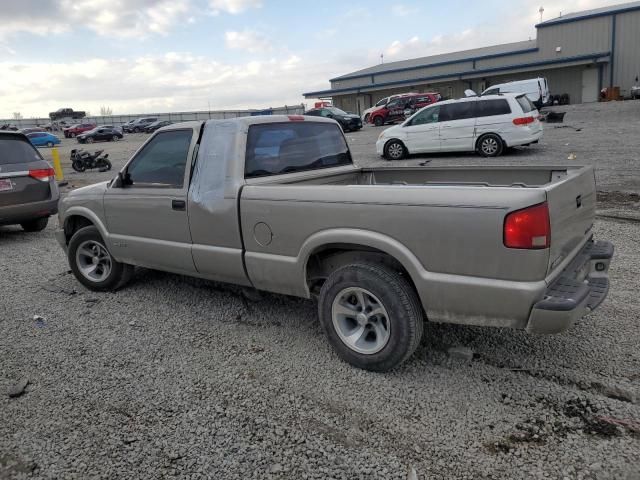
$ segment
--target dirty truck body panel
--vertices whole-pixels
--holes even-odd
[[[121,262],[212,279],[300,297],[311,297],[309,263],[324,251],[364,251],[385,254],[395,260],[409,276],[429,321],[519,328],[537,332],[561,331],[602,301],[607,291],[606,274],[613,249],[606,243],[593,243],[591,231],[595,213],[595,181],[592,167],[524,167],[358,168],[350,162],[295,172],[248,174],[250,160],[273,154],[259,141],[249,145],[250,129],[268,125],[294,123],[329,124],[338,128],[333,120],[292,118],[274,116],[170,125],[156,132],[125,167],[124,173],[156,136],[179,130],[191,130],[183,184],[170,187],[117,186],[116,181],[75,191],[61,203],[61,224],[74,215],[86,216],[98,227],[114,258]],[[543,248],[508,248],[505,244],[505,220],[509,214],[537,205],[547,206],[550,226],[550,244]],[[560,298],[559,280],[575,281],[576,298]],[[589,282],[597,277],[600,292],[597,302]],[[65,247],[69,240],[68,229],[57,236]],[[301,146],[290,142],[292,151]]]

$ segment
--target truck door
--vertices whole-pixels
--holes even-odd
[[[173,272],[190,274],[195,272],[191,251],[191,238],[188,219],[187,202],[188,179],[191,170],[187,168],[199,131],[190,128],[162,132],[156,135],[139,150],[128,164],[123,173],[125,185],[109,187],[104,196],[104,208],[107,228],[110,233],[110,248],[115,257],[124,262]]]

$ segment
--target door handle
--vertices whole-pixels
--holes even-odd
[[[186,202],[183,200],[177,200],[173,199],[171,204],[173,210],[184,211],[186,208]]]

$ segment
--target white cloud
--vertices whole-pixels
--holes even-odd
[[[23,0],[19,2],[2,2],[2,23],[0,23],[0,38],[6,38],[16,33],[25,32],[39,35],[58,34],[81,28],[88,28],[98,35],[114,37],[142,37],[152,34],[166,35],[178,22],[187,21],[193,13],[192,0],[139,0],[135,2],[128,0]]]
[[[265,52],[272,50],[272,46],[268,38],[264,35],[258,32],[246,29],[242,31],[229,31],[225,32],[225,44],[227,48],[249,51],[250,53]]]
[[[235,15],[242,13],[247,10],[253,8],[260,8],[262,5],[262,0],[210,0],[209,4],[213,14],[217,15],[221,12],[227,13]]]
[[[401,17],[412,15],[418,12],[418,8],[410,8],[402,4],[397,4],[392,6],[391,11],[394,16]]]
[[[75,109],[96,112],[104,105],[111,107],[116,114],[194,110],[207,110],[209,101],[212,109],[235,108],[263,108],[285,104],[292,105],[303,103],[302,92],[326,87],[327,79],[339,69],[351,68],[350,65],[338,65],[334,62],[319,62],[311,56],[309,62],[294,54],[236,65],[223,63],[186,52],[172,52],[157,56],[144,56],[133,59],[114,59],[94,58],[83,61],[63,63],[21,63],[9,60],[0,61],[0,69],[3,73],[3,81],[0,87],[0,118],[9,118],[14,111],[19,111],[26,117],[46,117],[47,113],[63,106],[69,106]]]

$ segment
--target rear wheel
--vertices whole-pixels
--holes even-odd
[[[374,371],[388,371],[406,360],[414,353],[422,338],[424,320],[421,306],[416,293],[405,277],[388,267],[365,263],[346,265],[331,273],[323,285],[320,293],[319,304],[320,321],[333,347],[342,359],[359,368]]]
[[[114,142],[119,140],[119,137],[117,135],[113,135],[112,137],[112,141],[114,141]]]
[[[380,116],[378,116],[374,118],[374,125],[378,127],[382,126],[384,123],[383,118]]]
[[[68,258],[71,269],[78,281],[91,290],[102,291],[116,290],[126,284],[130,279],[133,273],[133,266],[121,263],[112,258],[96,226],[87,226],[76,231],[69,242]]]
[[[49,141],[50,142],[47,142],[46,146],[50,148],[54,146],[53,142]]]
[[[401,141],[397,140],[391,140],[385,145],[384,152],[384,157],[388,160],[399,160],[405,157],[407,152],[405,146]]]
[[[364,122],[367,123],[368,123],[370,115],[371,114],[366,114],[364,118]]]
[[[41,231],[47,227],[48,221],[48,217],[44,217],[32,221],[24,222],[20,224],[23,229],[27,232],[37,232]]]
[[[89,143],[90,144],[94,142],[94,139],[91,137],[87,137],[86,139],[86,143]]]
[[[502,154],[504,149],[504,145],[502,139],[498,135],[494,134],[488,134],[481,137],[478,141],[477,146],[477,150],[480,155],[487,157],[496,157]]]
[[[76,134],[74,133],[70,133],[70,137],[73,138],[77,137],[76,136]]]

